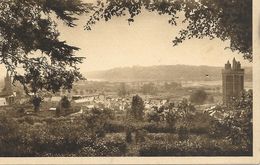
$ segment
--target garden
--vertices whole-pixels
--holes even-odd
[[[216,110],[224,110],[226,115],[222,120],[218,120],[214,117],[205,112],[198,112],[191,103],[184,100],[177,105],[173,105],[157,112],[145,115],[142,110],[143,102],[140,96],[134,96],[132,103],[131,109],[127,110],[126,114],[121,114],[121,118],[116,117],[116,112],[110,109],[103,109],[93,108],[77,116],[68,115],[64,116],[58,116],[54,112],[52,115],[46,116],[37,113],[33,115],[20,114],[15,110],[1,111],[0,120],[0,156],[78,156],[236,156],[247,156],[252,155],[252,91],[248,91],[238,100],[234,100],[233,104],[229,107],[219,106]],[[162,112],[168,110],[165,117],[162,119]]]

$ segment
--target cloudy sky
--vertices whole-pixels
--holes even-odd
[[[177,64],[198,65],[223,66],[227,60],[231,60],[235,57],[240,60],[243,66],[250,66],[251,64],[244,60],[243,61],[242,55],[225,48],[229,46],[229,42],[223,42],[218,39],[211,40],[207,39],[194,39],[188,40],[175,47],[172,46],[172,40],[176,36],[183,25],[180,23],[176,26],[171,26],[168,22],[169,17],[143,11],[140,15],[136,17],[134,22],[130,26],[126,20],[129,17],[115,17],[111,20],[107,22],[101,21],[94,25],[92,31],[85,31],[83,27],[86,22],[86,17],[80,17],[77,27],[71,28],[67,27],[63,22],[58,21],[58,27],[61,33],[61,39],[66,41],[70,44],[82,48],[76,55],[86,57],[84,63],[80,66],[83,73],[95,70],[102,70],[117,67],[131,66],[138,65],[142,66],[159,65],[173,65]],[[4,68],[2,65],[1,70]]]

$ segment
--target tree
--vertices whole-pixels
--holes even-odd
[[[125,83],[120,83],[120,86],[118,91],[118,95],[122,97],[126,96],[127,94],[126,86]]]
[[[230,42],[230,49],[233,51],[237,51],[243,54],[244,59],[251,61],[253,60],[252,51],[252,0],[164,0],[160,1],[156,0],[107,0],[106,2],[98,1],[94,9],[93,15],[89,18],[84,29],[91,30],[92,25],[101,19],[108,21],[114,16],[123,16],[127,14],[130,15],[128,20],[129,24],[134,21],[135,16],[141,13],[142,9],[144,8],[151,12],[156,11],[161,15],[170,15],[169,23],[172,25],[177,25],[178,16],[179,12],[184,14],[184,19],[180,22],[188,25],[179,31],[179,35],[173,41],[173,45],[175,46],[183,42],[184,40],[194,38],[202,38],[209,37],[210,39],[217,38],[221,39],[222,41],[229,40]]]
[[[181,84],[175,82],[167,83],[167,81],[164,85],[164,89],[167,91],[173,91],[178,88],[181,87]]]
[[[63,109],[67,110],[72,107],[71,106],[71,105],[70,101],[69,101],[67,96],[66,96],[62,97],[62,99],[60,100],[60,104]]]
[[[14,81],[19,81],[23,86],[27,94],[31,92],[36,95],[40,90],[44,90],[56,92],[62,87],[65,89],[71,89],[73,82],[83,78],[79,71],[77,64],[82,63],[83,59],[82,57],[76,57],[74,54],[79,48],[69,45],[64,41],[60,41],[60,34],[57,28],[57,23],[54,19],[55,16],[63,21],[67,26],[72,27],[77,25],[73,22],[77,20],[76,15],[81,15],[90,10],[91,6],[92,5],[83,3],[79,0],[4,0],[0,2],[0,64],[4,64],[8,71],[10,71],[14,78]]]
[[[168,113],[166,115],[166,121],[170,128],[174,128],[176,123],[177,123],[178,118],[179,120],[178,112],[172,108],[173,109],[169,109]]]
[[[226,107],[220,107],[220,109],[226,113],[226,114],[223,120],[215,123],[212,130],[210,131],[212,132],[214,136],[220,134],[231,141],[233,144],[238,145],[245,151],[251,153],[252,153],[253,131],[253,123],[252,119],[253,115],[253,95],[252,91],[253,90],[243,91],[240,97],[233,100],[233,104],[230,105],[232,106]]]
[[[202,104],[206,101],[207,97],[207,93],[202,89],[198,89],[198,90],[193,91],[190,97],[190,101],[193,103],[200,104]]]
[[[125,128],[126,138],[126,142],[130,143],[133,141],[132,136],[133,131],[136,135],[137,138],[139,136],[138,133],[138,132],[140,128],[141,122],[143,121],[144,111],[143,113],[144,107],[144,103],[141,97],[137,95],[135,95],[134,97],[133,95],[132,101],[131,108],[127,109],[126,115]]]
[[[208,97],[207,95],[207,101],[211,103],[214,103],[214,96],[213,95],[209,95]]]
[[[144,103],[141,97],[137,95],[132,98],[132,103],[130,115],[133,116],[134,119],[138,121],[142,121],[143,119],[144,111],[143,113],[144,107]]]
[[[56,115],[59,116],[62,114],[63,116],[64,114],[67,115],[68,111],[72,109],[70,109],[71,107],[71,103],[68,98],[67,96],[63,96],[59,102],[59,103],[56,108]]]
[[[34,111],[37,112],[40,110],[40,104],[42,100],[42,98],[40,96],[36,95],[32,97],[31,101],[34,107]]]
[[[86,24],[85,29],[90,30],[92,25],[101,19],[109,20],[114,16],[130,15],[128,22],[134,22],[134,17],[142,12],[142,8],[171,16],[169,23],[173,25],[177,25],[177,13],[184,13],[184,20],[180,21],[188,25],[185,28],[181,29],[178,36],[173,40],[173,46],[177,45],[190,38],[202,38],[206,37],[213,38],[219,38],[224,41],[230,39],[230,49],[242,53],[245,59],[252,61],[252,0],[185,0],[164,0],[160,1],[154,0],[116,0],[98,1],[95,6],[84,3],[80,0],[2,0],[0,4],[0,64],[4,64],[14,77],[14,81],[19,81],[23,86],[27,94],[31,92],[35,94],[44,89],[49,91],[56,92],[62,87],[69,90],[72,88],[72,84],[76,81],[83,78],[79,71],[77,64],[82,63],[83,58],[73,55],[79,48],[69,45],[64,41],[59,40],[60,34],[57,28],[57,23],[53,18],[55,16],[63,21],[67,26],[72,27],[76,26],[75,22],[77,15],[81,15],[92,10],[93,12]],[[21,72],[17,70],[21,68]]]
[[[252,90],[247,90],[249,91],[244,91],[242,92],[240,97],[235,99],[233,102],[232,107],[229,107],[230,111],[229,115],[225,118],[225,124],[230,127],[229,128],[230,132],[229,132],[228,136],[232,141],[233,143],[238,144],[244,145],[248,149],[252,147],[253,127],[252,128],[253,106],[253,94]]]
[[[149,84],[144,84],[141,88],[141,92],[144,94],[154,94],[158,91],[157,90],[153,83],[147,83]]]
[[[191,123],[191,118],[195,112],[196,110],[194,106],[190,103],[189,103],[187,99],[183,99],[177,106],[177,111],[179,118],[184,123],[182,124],[186,127],[189,127]]]
[[[148,122],[152,122],[151,121],[155,122],[159,122],[160,120],[160,116],[158,112],[153,108],[150,112],[149,110],[149,114],[148,112],[147,117]]]
[[[191,126],[192,118],[196,109],[195,108],[192,104],[188,103],[188,100],[186,99],[184,99],[178,104],[177,109],[177,115],[182,124],[180,126],[178,130],[178,136],[179,140],[187,140],[189,135],[188,128]]]
[[[87,129],[92,134],[90,135],[94,138],[99,137],[104,137],[106,132],[105,133],[105,129],[104,129],[108,122],[110,120],[114,118],[114,113],[112,110],[108,109],[104,109],[104,110],[97,108],[93,108],[83,116],[85,120],[86,124],[87,125],[85,125]]]

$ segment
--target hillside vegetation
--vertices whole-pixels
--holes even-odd
[[[149,80],[170,81],[174,80],[175,81],[205,81],[209,80],[214,81],[222,79],[221,74],[222,67],[206,66],[200,66],[178,65],[162,65],[160,66],[147,66],[149,67],[138,66],[118,68],[102,71],[95,71],[86,73],[86,78],[91,78],[109,80],[118,81],[122,80],[135,81]],[[245,81],[252,81],[252,67],[245,67]]]

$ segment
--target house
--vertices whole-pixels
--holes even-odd
[[[49,107],[49,111],[56,111],[57,108],[55,108],[51,107],[50,109]]]
[[[51,101],[51,97],[44,97],[43,100],[45,102],[50,102]]]
[[[77,104],[82,103],[89,103],[94,101],[94,98],[92,97],[88,97],[90,98],[84,98],[75,100],[73,101]]]
[[[0,98],[0,106],[4,106],[8,105],[6,99],[7,98]]]
[[[53,102],[59,102],[61,99],[61,97],[59,96],[53,96],[50,101]]]

